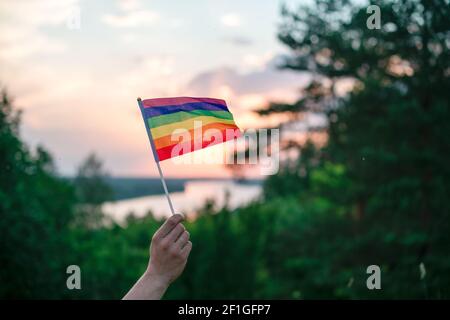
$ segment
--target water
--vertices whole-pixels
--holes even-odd
[[[196,210],[202,207],[207,200],[214,200],[216,207],[221,208],[225,203],[228,191],[228,207],[235,208],[247,204],[260,196],[261,192],[261,186],[256,184],[241,184],[230,181],[191,181],[186,183],[184,191],[171,193],[171,198],[176,212],[181,212],[188,215],[194,215]],[[150,209],[155,217],[166,217],[171,215],[166,196],[162,194],[129,199],[105,203],[103,207],[104,212],[115,220],[119,222],[123,221],[128,214],[132,212],[135,216],[140,217],[145,216]]]

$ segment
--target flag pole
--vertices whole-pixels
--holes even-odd
[[[145,118],[144,114],[142,101],[140,97],[138,97],[137,100],[142,115],[150,142],[151,147],[158,170],[164,190],[172,215],[174,215],[175,214],[173,206],[168,190],[164,177],[163,173],[160,166],[159,160],[154,143],[150,128],[149,127],[148,123]]]

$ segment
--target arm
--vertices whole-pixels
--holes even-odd
[[[150,300],[161,299],[167,288],[183,271],[193,244],[189,240],[189,234],[181,223],[183,219],[182,215],[176,214],[169,218],[158,230],[153,236],[150,249],[150,259],[147,269],[141,277],[124,297],[123,300]]]

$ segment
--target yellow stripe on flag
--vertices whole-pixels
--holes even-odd
[[[235,124],[233,120],[223,119],[211,116],[200,116],[202,117],[197,117],[174,123],[150,129],[153,139],[157,139],[164,136],[171,135],[175,130],[180,129],[190,130],[194,129],[194,123],[199,127],[214,123],[227,124]]]

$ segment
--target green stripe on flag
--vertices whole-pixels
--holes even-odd
[[[192,118],[202,116],[210,116],[215,117],[221,119],[233,120],[233,117],[231,113],[227,111],[220,111],[198,110],[192,111],[180,111],[175,113],[153,117],[147,118],[151,128],[154,128],[165,125],[183,121]]]

